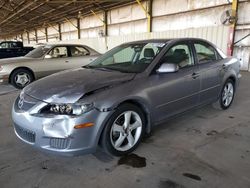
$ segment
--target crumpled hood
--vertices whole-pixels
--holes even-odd
[[[14,57],[12,58],[8,58],[0,59],[0,65],[7,64],[16,63],[20,63],[25,62],[37,60],[35,58],[23,57]]]
[[[121,83],[122,82],[128,81],[133,79],[135,75],[134,73],[121,73],[117,71],[108,71],[89,69],[80,68],[61,72],[52,75],[39,80],[29,85],[24,88],[24,92],[30,96],[48,103],[74,103],[78,101],[84,94],[95,91],[99,89]]]

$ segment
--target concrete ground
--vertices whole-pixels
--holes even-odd
[[[12,103],[19,92],[8,86],[4,88],[0,86],[0,100],[0,188],[29,188],[48,187],[52,188],[85,187],[97,188],[97,187],[120,188],[141,188],[170,188],[185,187],[189,188],[204,187],[212,188],[216,187],[225,188],[245,188],[250,187],[250,94],[249,86],[250,80],[250,73],[242,73],[243,77],[237,95],[233,104],[229,110],[225,111],[216,110],[210,105],[203,108],[189,112],[178,118],[167,122],[154,129],[152,136],[144,141],[134,153],[137,155],[132,155],[126,158],[113,158],[104,154],[99,151],[95,154],[69,158],[48,155],[35,150],[34,149],[18,140],[13,131],[10,112]],[[132,167],[133,166],[140,166],[140,168]]]

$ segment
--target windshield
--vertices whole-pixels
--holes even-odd
[[[49,46],[40,46],[35,49],[31,51],[27,54],[26,53],[25,57],[38,58],[42,57],[47,53],[50,48],[51,50],[51,47]]]
[[[159,53],[165,45],[165,43],[161,43],[157,42],[154,43],[150,42],[151,43],[125,44],[117,47],[108,52],[85,67],[86,68],[95,68],[113,70],[130,73],[139,73],[144,71],[150,64],[153,60]]]

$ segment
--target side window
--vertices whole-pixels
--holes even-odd
[[[14,43],[10,43],[9,46],[11,48],[17,48],[17,43],[13,42]]]
[[[155,46],[153,44],[149,43],[150,44],[145,45],[142,50],[142,53],[140,55],[139,60],[146,59],[152,60],[159,51],[159,49]],[[151,62],[150,60],[149,63]],[[146,61],[145,63],[147,63]]]
[[[71,55],[72,57],[85,56],[90,54],[88,50],[83,47],[79,46],[70,46]]]
[[[187,66],[192,66],[194,63],[189,46],[186,44],[178,44],[169,49],[167,53],[166,53],[161,61],[163,63],[165,63],[178,64],[180,68],[189,67]]]
[[[49,56],[50,54],[52,58],[57,58],[68,57],[67,47],[55,47],[49,52]]]
[[[8,43],[5,42],[1,44],[0,48],[4,49],[7,48],[8,48]]]
[[[194,46],[196,51],[197,57],[199,64],[207,63],[213,61],[217,60],[216,52],[214,48],[208,44],[199,43],[195,43]]]

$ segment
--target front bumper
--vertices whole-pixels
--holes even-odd
[[[0,84],[5,84],[9,82],[9,74],[5,73],[0,73]]]
[[[14,103],[12,110],[12,118],[16,136],[26,143],[46,152],[63,155],[70,156],[92,153],[96,150],[101,132],[107,118],[110,112],[101,112],[95,109],[89,112],[77,117],[73,117],[61,115],[55,115],[51,116],[47,115],[40,115],[40,116],[32,114],[37,107],[45,104],[42,102],[32,107],[27,111],[23,111],[18,109],[17,102]],[[74,129],[74,126],[89,122],[94,123],[94,126],[78,129]]]

